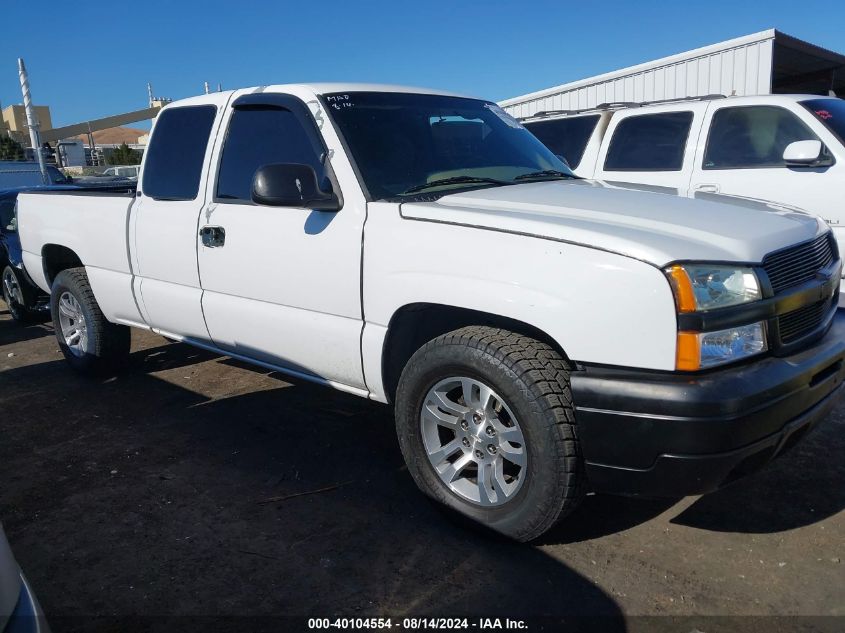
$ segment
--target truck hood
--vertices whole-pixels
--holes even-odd
[[[723,261],[758,263],[769,252],[811,239],[828,230],[822,220],[793,208],[744,198],[707,194],[691,199],[677,194],[676,190],[643,191],[641,187],[586,180],[548,181],[482,189],[448,195],[434,201],[401,204],[401,217],[496,230],[574,243],[617,253],[648,262],[661,267],[676,260]]]

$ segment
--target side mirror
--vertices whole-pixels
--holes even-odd
[[[824,162],[823,155],[823,146],[820,140],[804,140],[791,143],[785,148],[783,155],[783,159],[787,166],[806,167],[818,166]]]
[[[314,168],[308,165],[291,163],[280,163],[261,166],[255,173],[252,184],[252,199],[255,203],[270,206],[306,208],[324,211],[338,211],[340,207],[339,198],[332,192],[321,191]]]

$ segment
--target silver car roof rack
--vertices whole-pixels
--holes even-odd
[[[721,94],[709,94],[707,95],[695,96],[656,100],[641,102],[608,102],[587,108],[572,110],[544,110],[529,116],[520,118],[521,121],[530,119],[545,118],[555,116],[570,116],[590,112],[596,112],[621,109],[673,103],[691,101],[704,101],[727,98]]]

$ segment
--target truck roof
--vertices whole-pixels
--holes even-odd
[[[289,93],[296,94],[304,92],[316,95],[320,95],[345,92],[392,92],[412,94],[422,94],[472,98],[471,96],[447,91],[421,87],[373,83],[337,82],[316,82],[318,83],[275,84],[263,86],[254,86],[241,89],[190,97],[173,102],[165,108],[177,107],[181,105],[189,105],[207,103],[218,98],[213,95],[238,93],[247,94],[258,91],[276,93]]]
[[[448,96],[465,97],[466,95],[435,89],[420,87],[388,84],[345,82],[319,82],[304,84],[284,84],[267,86],[267,90],[273,91],[286,89],[293,86],[309,89],[317,94],[326,94],[342,92],[393,92],[417,94],[428,94]]]

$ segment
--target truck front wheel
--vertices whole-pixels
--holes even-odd
[[[569,384],[569,368],[565,359],[549,345],[524,335],[490,327],[472,326],[453,331],[427,343],[413,355],[401,375],[396,398],[396,420],[399,442],[410,472],[420,489],[435,500],[488,527],[522,542],[537,538],[575,508],[582,496],[584,478]]]
[[[86,373],[99,374],[113,369],[128,356],[131,336],[129,327],[108,322],[95,299],[84,268],[72,268],[60,272],[53,282],[50,301],[51,314],[59,345],[64,356],[74,369]]]

